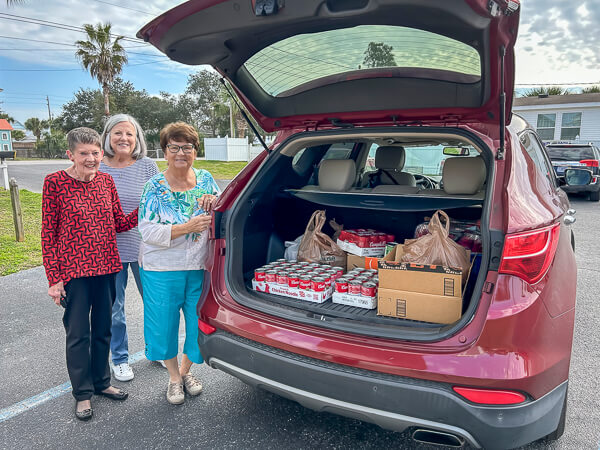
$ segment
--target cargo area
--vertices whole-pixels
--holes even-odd
[[[326,301],[322,303],[315,303],[253,290],[254,269],[284,257],[285,241],[293,241],[303,234],[309,219],[315,210],[325,210],[328,221],[334,219],[346,229],[372,229],[392,234],[399,243],[415,238],[415,230],[439,209],[443,210],[454,220],[477,223],[483,247],[471,256],[472,265],[470,274],[462,292],[462,318],[471,311],[478,300],[477,290],[482,264],[486,259],[486,205],[484,192],[473,195],[448,195],[441,191],[439,184],[442,176],[426,176],[425,189],[409,190],[405,193],[390,192],[399,189],[396,185],[378,194],[379,189],[365,185],[362,166],[368,165],[374,149],[373,140],[347,139],[341,141],[328,137],[332,143],[317,141],[318,145],[292,144],[286,151],[284,146],[269,157],[232,209],[221,221],[220,230],[226,234],[227,248],[226,282],[234,300],[244,305],[286,319],[365,335],[396,337],[431,338],[451,329],[455,324],[444,324],[382,316],[377,314],[377,309],[365,309]],[[358,174],[349,187],[339,190],[335,187],[319,186],[318,169],[328,160],[327,155],[346,160],[354,159]],[[310,156],[305,170],[297,167],[300,153]],[[403,137],[403,141],[422,146],[427,140]],[[325,233],[332,237],[334,230],[327,224],[322,228]],[[457,144],[446,136],[443,143]]]

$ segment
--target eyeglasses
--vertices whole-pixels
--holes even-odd
[[[189,154],[195,149],[194,145],[190,144],[186,144],[181,146],[173,144],[169,144],[165,147],[172,153],[175,154],[182,150],[184,154]]]

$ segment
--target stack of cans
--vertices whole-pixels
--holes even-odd
[[[395,237],[394,235],[377,231],[372,229],[351,229],[349,230],[342,230],[339,237],[340,240],[345,242],[352,243],[361,248],[368,248],[385,247],[386,243],[394,241]]]
[[[344,269],[341,267],[334,267],[317,263],[288,261],[283,258],[254,270],[255,280],[308,291],[319,292],[325,291],[334,284],[337,279],[343,276]]]
[[[378,273],[376,269],[368,269],[356,268],[347,273],[342,277],[337,279],[335,282],[335,292],[356,296],[371,297],[375,297],[377,294],[379,280],[378,279]]]

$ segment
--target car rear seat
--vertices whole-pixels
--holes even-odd
[[[305,190],[329,192],[347,192],[354,183],[356,176],[356,165],[354,160],[350,159],[344,160],[326,160],[322,161],[319,167],[318,180],[319,185],[309,185],[305,186],[300,190]]]
[[[437,196],[469,196],[473,198],[480,199],[484,199],[484,192],[482,189],[486,180],[486,169],[485,164],[480,155],[476,157],[453,157],[445,160],[442,173],[442,177],[443,189],[425,189],[420,191],[418,195]]]

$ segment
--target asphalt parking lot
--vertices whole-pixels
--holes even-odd
[[[205,391],[197,398],[187,398],[184,405],[177,407],[166,403],[165,393],[168,377],[164,368],[143,358],[142,305],[139,294],[129,285],[126,304],[131,354],[134,358],[135,379],[127,383],[114,382],[128,390],[130,398],[121,404],[102,398],[93,398],[94,418],[89,424],[77,421],[73,414],[74,401],[65,384],[68,380],[64,359],[64,333],[61,322],[62,312],[47,296],[44,272],[41,267],[0,278],[0,434],[0,448],[167,448],[264,449],[299,448],[344,449],[351,448],[372,449],[431,448],[414,443],[406,434],[393,433],[359,421],[311,411],[291,401],[248,387],[233,377],[205,366],[193,366],[193,372],[202,379]],[[574,197],[571,204],[578,210],[574,226],[578,267],[578,302],[569,394],[569,404],[566,434],[550,448],[574,450],[599,448],[600,414],[596,394],[600,388],[598,373],[600,366],[600,305],[597,294],[600,290],[600,258],[597,245],[600,204]],[[550,447],[537,443],[525,447],[530,450]]]

